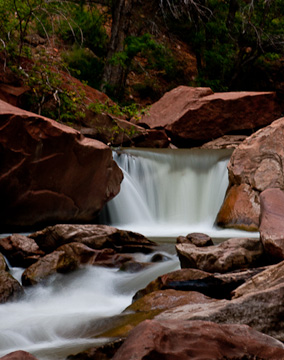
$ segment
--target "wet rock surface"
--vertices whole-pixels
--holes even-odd
[[[222,325],[204,321],[193,321],[175,320],[171,321],[159,320],[147,320],[140,324],[132,331],[127,339],[114,356],[113,360],[139,359],[177,359],[190,360],[194,359],[198,360],[209,359],[249,359],[278,360],[284,357],[284,348],[283,344],[268,336],[262,334],[244,325],[238,325],[234,324]]]

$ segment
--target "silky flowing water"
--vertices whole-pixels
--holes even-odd
[[[176,254],[163,248],[159,249],[169,260],[154,265],[134,274],[101,267],[85,267],[69,275],[58,274],[48,279],[47,283],[27,289],[24,298],[17,302],[12,302],[0,305],[0,357],[17,350],[24,350],[30,352],[40,360],[64,360],[68,354],[76,353],[94,345],[104,343],[107,339],[95,337],[111,327],[113,317],[123,311],[130,303],[135,292],[160,275],[180,268]],[[135,231],[162,242],[175,242],[175,236],[184,235],[190,232],[204,232],[216,238],[223,238],[237,236],[247,236],[246,232],[218,229],[215,225],[215,219],[224,197],[228,183],[227,166],[231,151],[185,150],[146,150],[128,149],[114,153],[114,158],[125,173],[120,194],[110,202],[104,211],[104,222],[120,228]],[[137,260],[148,262],[152,255],[136,254]],[[10,269],[16,278],[20,279],[22,269]]]

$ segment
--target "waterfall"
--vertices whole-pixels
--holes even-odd
[[[169,149],[126,149],[114,152],[114,159],[123,171],[124,175],[120,193],[109,203],[104,211],[104,222],[119,228],[135,231],[143,234],[151,238],[162,238],[163,240],[192,232],[203,232],[218,238],[237,236],[247,236],[247,232],[243,232],[235,230],[221,229],[215,226],[215,219],[223,201],[228,184],[227,164],[233,150],[179,149],[175,150]]]

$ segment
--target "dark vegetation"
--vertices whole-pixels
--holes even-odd
[[[70,123],[85,115],[81,105],[85,96],[84,89],[73,89],[72,83],[64,86],[64,72],[70,74],[91,86],[104,92],[120,105],[120,112],[124,114],[131,109],[131,116],[135,115],[141,107],[156,101],[164,92],[178,85],[201,86],[209,86],[215,91],[246,90],[277,90],[281,94],[284,81],[283,61],[284,43],[284,0],[157,0],[153,1],[129,0],[58,0],[0,0],[0,45],[1,73],[12,71],[18,84],[27,85],[31,89],[25,99],[25,107],[31,110],[64,122]]]

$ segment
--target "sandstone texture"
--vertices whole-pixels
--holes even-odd
[[[189,147],[207,142],[220,137],[226,134],[236,131],[253,131],[258,128],[268,125],[281,116],[281,108],[274,92],[237,92],[215,93],[209,88],[195,88],[184,86],[179,86],[166,94],[150,108],[149,113],[140,120],[138,125],[146,126],[151,129],[165,129],[174,144],[180,147]]]
[[[157,320],[146,320],[139,325],[132,331],[127,339],[114,356],[112,360],[122,360],[131,359],[140,360],[145,359],[158,360],[162,359],[169,360],[193,360],[216,359],[249,359],[278,360],[284,358],[284,347],[282,343],[247,326],[234,324],[222,325],[206,321],[193,321],[177,320],[173,321]]]
[[[259,331],[276,338],[282,342],[284,339],[284,306],[283,302],[284,290],[284,282],[261,291],[252,292],[232,300],[220,300],[216,302],[206,304],[186,305],[181,306],[165,311],[156,317],[158,321],[163,320],[201,320],[210,321],[218,323],[231,323],[246,324]]]
[[[0,101],[0,157],[2,165],[0,172],[1,224],[3,228],[24,227],[57,222],[89,222],[93,220],[105,203],[118,193],[123,176],[121,171],[113,160],[111,149],[102,143],[95,140],[85,138],[77,131],[51,120],[20,109]]]
[[[181,264],[181,268],[194,268],[212,273],[217,272],[222,273],[238,269],[252,267],[256,265],[261,259],[263,255],[263,246],[259,239],[239,238],[234,238],[223,242],[216,246],[198,247],[191,244],[177,244],[176,248]]]
[[[273,257],[282,260],[284,259],[284,192],[278,188],[271,188],[263,191],[260,195],[261,210],[260,227],[260,235],[265,251]]]
[[[118,252],[136,252],[149,253],[153,251],[156,245],[157,244],[149,240],[140,234],[129,231],[122,230],[106,225],[98,225],[84,224],[80,225],[64,224],[59,224],[54,226],[50,226],[40,231],[37,231],[29,236],[36,242],[40,249],[47,253],[53,251],[61,245],[73,242],[79,242],[93,249],[99,249],[110,248],[114,249]]]
[[[284,178],[283,174],[284,154],[283,141],[284,143],[284,118],[280,118],[264,128],[258,131],[243,141],[241,145],[234,151],[228,164],[229,180],[229,186],[224,204],[221,208],[217,218],[217,224],[228,227],[236,227],[251,230],[258,229],[259,225],[260,211],[260,194],[267,189],[279,189],[284,190]]]
[[[235,290],[233,292],[233,298],[237,298],[244,295],[254,292],[265,290],[269,288],[280,284],[284,282],[284,261],[277,264],[268,266],[263,271],[258,274],[256,274],[245,282],[244,284],[240,286]]]

